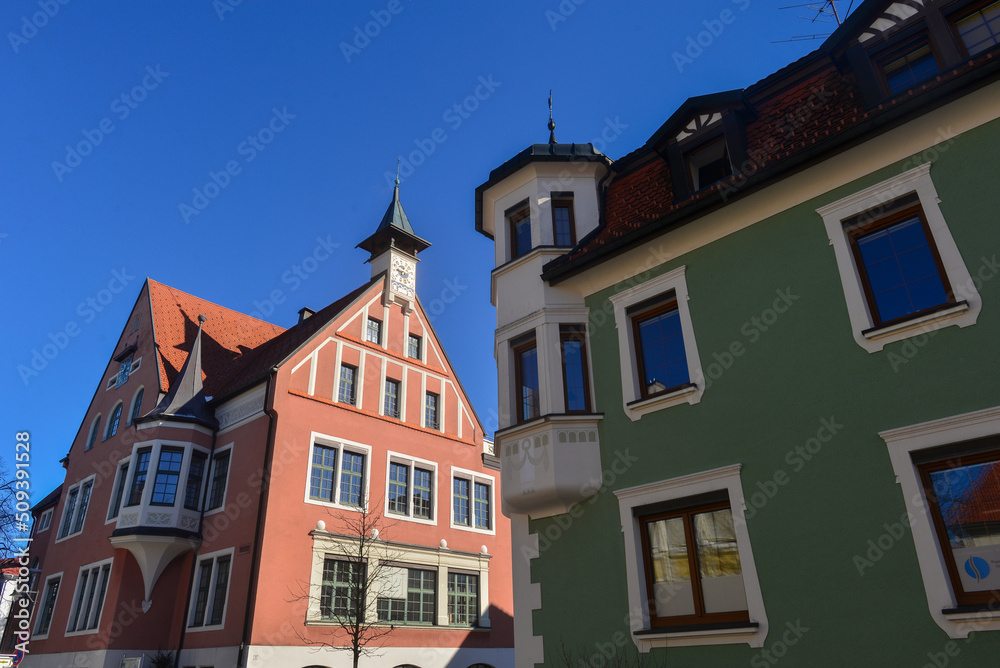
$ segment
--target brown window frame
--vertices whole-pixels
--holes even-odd
[[[714,132],[700,141],[694,146],[683,151],[682,158],[691,194],[700,192],[714,185],[732,177],[736,172],[728,142],[724,132]],[[691,163],[691,159],[698,154],[708,150],[721,142],[724,145],[724,157],[728,160],[729,168],[729,173],[717,180],[710,183],[696,185]]]
[[[642,547],[642,557],[644,574],[646,583],[647,603],[651,627],[657,628],[698,624],[749,622],[749,610],[715,613],[704,613],[705,609],[693,522],[694,515],[726,509],[733,513],[730,501],[726,500],[715,502],[689,506],[638,517],[639,529]],[[656,614],[651,554],[647,526],[651,523],[679,517],[683,518],[686,542],[688,546],[688,564],[695,610],[695,614],[667,617],[660,617]],[[743,561],[741,556],[741,577],[743,577]],[[744,591],[746,586],[744,578]]]
[[[553,244],[559,246],[565,246],[558,243],[558,235],[556,227],[556,223],[555,212],[556,208],[567,208],[569,212],[570,242],[569,246],[576,246],[577,242],[575,219],[574,192],[553,192],[549,195],[551,196],[552,220]]]
[[[640,400],[661,396],[692,384],[690,380],[690,367],[688,368],[689,382],[669,387],[654,393],[648,393],[647,386],[641,336],[639,326],[641,322],[669,311],[677,310],[679,316],[679,305],[675,295],[671,292],[667,298],[658,297],[653,300],[633,307],[629,316],[631,320],[633,340],[636,356],[636,374],[639,382]],[[685,356],[687,353],[687,343],[685,340]],[[683,339],[683,323],[682,325],[682,341]]]
[[[845,221],[844,225],[855,266],[859,277],[874,329],[877,329],[913,319],[955,303],[954,293],[932,233],[921,205],[918,203],[891,211],[869,223],[862,223],[867,218],[872,216],[871,212],[866,212]],[[922,228],[945,292],[947,301],[943,304],[938,305],[885,321],[881,318],[858,243],[859,239],[902,222],[915,216],[919,218]],[[887,208],[893,208],[891,203]]]
[[[511,260],[515,260],[528,254],[533,248],[530,244],[530,227],[531,223],[530,210],[530,206],[528,200],[524,200],[506,211],[504,215],[507,221],[510,239],[510,250]],[[516,224],[525,219],[528,221],[529,229],[529,248],[522,253],[518,253],[516,229]]]
[[[931,54],[938,68],[939,72],[945,69],[944,60],[928,31],[924,31],[905,39],[900,43],[892,45],[872,55],[873,68],[884,95],[889,98],[904,94],[906,91],[893,92],[890,86],[885,71],[886,65],[925,45],[929,48]],[[929,77],[913,85],[918,85],[933,78]]]
[[[946,458],[917,464],[917,468],[940,551],[944,556],[946,565],[956,602],[960,606],[979,606],[995,604],[1000,590],[990,590],[979,592],[965,592],[951,548],[947,530],[934,492],[930,475],[935,472],[987,461],[1000,460],[1000,449],[993,449],[988,451],[954,455]]]
[[[591,413],[592,409],[587,351],[586,334],[585,329],[578,327],[561,328],[560,335],[560,355],[562,370],[565,413],[579,413],[584,414]],[[584,408],[572,410],[569,406],[568,383],[567,377],[565,344],[567,340],[579,341],[580,345],[581,362],[584,388]]]
[[[967,59],[977,57],[982,54],[997,48],[1000,44],[996,44],[989,48],[975,55],[971,55],[958,29],[958,23],[971,17],[973,14],[981,12],[993,4],[997,4],[997,0],[980,0],[956,9],[947,16],[947,20],[948,24],[951,29],[954,40],[963,57]]]
[[[539,379],[537,415],[529,417],[524,417],[523,410],[522,382],[521,355],[532,348],[536,351],[536,375],[538,375],[537,362],[537,342],[534,335],[532,335],[514,344],[512,342],[511,349],[514,360],[515,394],[515,424],[521,424],[536,419],[541,416],[540,396],[541,392],[540,375]]]

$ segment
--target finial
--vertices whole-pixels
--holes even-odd
[[[552,92],[550,88],[548,100],[549,113],[549,117],[548,128],[550,131],[549,144],[557,144],[556,139],[554,134],[554,130],[556,125],[553,119],[552,112]]]
[[[207,320],[207,317],[203,315],[199,315],[198,318],[199,323],[203,325]]]
[[[400,160],[401,159],[397,158],[397,171],[395,180],[395,184],[397,188],[400,183],[399,175],[400,165]]]

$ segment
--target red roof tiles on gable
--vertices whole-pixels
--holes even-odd
[[[161,391],[166,392],[186,360],[198,329],[198,315],[205,315],[207,320],[204,326],[202,344],[202,364],[206,396],[213,396],[233,373],[233,366],[248,353],[284,332],[283,328],[226,308],[147,278],[160,374]]]

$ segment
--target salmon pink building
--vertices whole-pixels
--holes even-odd
[[[371,279],[320,311],[302,310],[297,324],[287,330],[219,306],[151,280],[146,280],[64,461],[65,483],[35,507],[33,610],[27,666],[146,667],[159,652],[171,653],[182,668],[352,666],[351,640],[339,622],[361,616],[376,636],[360,666],[426,668],[514,665],[509,523],[499,511],[500,468],[489,440],[415,293],[417,255],[431,245],[415,234],[401,206],[397,187],[381,225],[358,246],[369,253]],[[352,584],[369,578],[362,597],[352,595]],[[361,520],[373,531],[357,535]]]

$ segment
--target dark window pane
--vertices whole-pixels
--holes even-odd
[[[927,44],[915,46],[912,50],[887,63],[883,67],[883,71],[890,89],[894,95],[938,73],[939,69],[933,54]]]
[[[360,506],[362,502],[362,491],[365,457],[361,454],[349,452],[343,452],[342,457],[342,466],[340,483],[341,487],[340,494],[340,502],[349,505]]]
[[[519,394],[519,412],[522,420],[528,420],[536,417],[540,414],[539,401],[539,383],[537,361],[537,349],[532,347],[519,351],[518,359],[520,383]]]
[[[522,256],[531,250],[531,226],[528,208],[514,214],[510,217],[510,221],[512,233],[511,248],[512,246],[512,259]]]
[[[433,498],[432,483],[432,471],[416,468],[414,470],[414,487],[413,508],[414,516],[424,519],[432,519],[432,502]]]
[[[645,393],[651,395],[689,382],[689,376],[678,308],[673,308],[667,311],[655,313],[640,320],[637,327],[640,340],[637,343],[640,349],[642,358],[642,380]]]
[[[161,450],[151,498],[151,503],[159,505],[173,505],[179,481],[179,476],[183,459],[183,451],[165,448]]]
[[[314,445],[313,452],[310,486],[310,498],[333,502],[333,485],[336,460],[336,449],[320,445]]]
[[[387,509],[391,512],[407,515],[408,505],[408,489],[409,467],[401,464],[390,463],[390,476]]]
[[[341,368],[339,383],[339,402],[355,405],[355,384],[356,368],[344,364]]]
[[[587,409],[587,390],[584,371],[584,346],[581,340],[568,338],[564,338],[562,342],[563,348],[563,360],[566,389],[567,411],[583,411]]]

